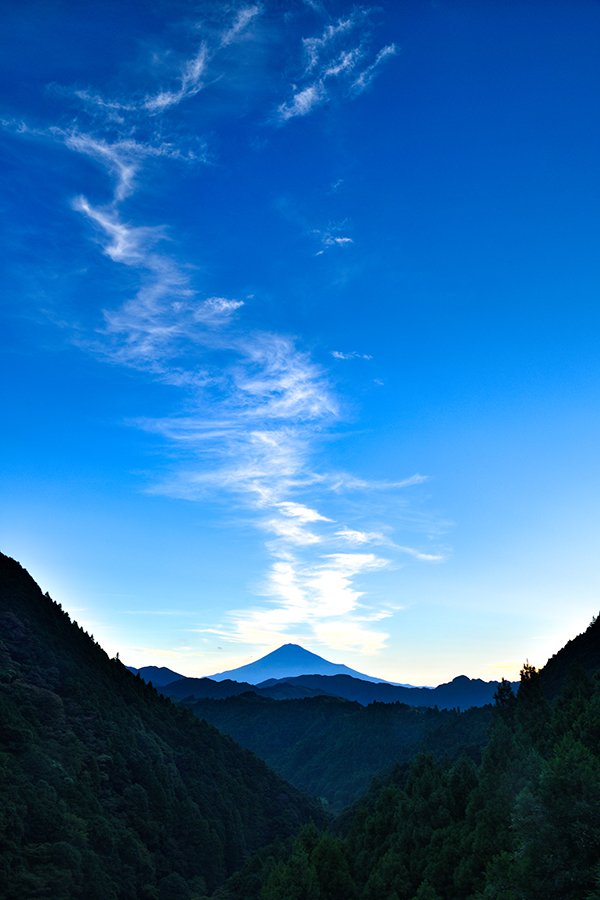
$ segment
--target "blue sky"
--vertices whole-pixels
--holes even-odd
[[[58,1],[7,5],[2,37],[0,128],[4,278],[1,307],[4,435],[0,448],[1,544],[108,649],[132,665],[160,664],[195,676],[231,668],[291,640],[333,660],[394,680],[434,684],[459,674],[514,677],[525,657],[539,666],[597,613],[599,589],[599,307],[600,120],[598,116],[600,8],[596,2],[554,3],[386,2],[371,6],[310,0],[281,3],[105,3],[93,9]]]

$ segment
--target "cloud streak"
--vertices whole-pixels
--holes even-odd
[[[326,25],[320,34],[302,39],[304,66],[299,78],[290,88],[290,96],[277,107],[276,116],[281,125],[293,119],[306,116],[329,101],[335,94],[347,98],[355,97],[369,87],[381,65],[397,52],[394,44],[386,45],[373,55],[367,25],[371,10],[364,8],[357,8],[348,15]]]
[[[360,353],[356,351],[344,352],[345,351],[331,350],[331,355],[334,359],[339,360],[345,361],[355,359],[367,360],[368,361],[373,359],[373,356],[370,354]]]
[[[388,568],[391,561],[370,551],[374,545],[430,563],[442,557],[394,544],[383,530],[343,526],[336,511],[342,494],[394,492],[421,484],[426,478],[417,474],[401,480],[371,481],[346,473],[324,471],[317,463],[320,447],[340,426],[342,406],[326,369],[315,361],[297,338],[271,330],[243,327],[248,299],[202,294],[195,284],[192,267],[180,258],[168,227],[140,222],[128,214],[132,198],[144,190],[148,164],[206,161],[204,150],[193,149],[190,139],[142,140],[141,120],[168,119],[180,105],[200,93],[211,79],[210,67],[220,51],[241,40],[263,9],[258,3],[240,8],[230,24],[182,60],[166,86],[111,100],[91,91],[77,91],[76,96],[97,113],[95,130],[49,128],[46,132],[70,151],[95,162],[107,173],[113,191],[108,202],[94,200],[85,188],[71,206],[84,219],[99,250],[118,270],[128,269],[128,286],[134,273],[138,283],[124,302],[105,305],[95,334],[84,345],[112,363],[137,369],[151,378],[179,387],[185,414],[137,420],[135,425],[163,439],[174,462],[172,470],[151,485],[150,491],[192,501],[226,493],[263,536],[270,566],[259,594],[261,602],[248,610],[231,610],[223,625],[210,624],[204,631],[236,641],[265,647],[280,637],[302,632],[333,649],[372,653],[384,647],[387,633],[372,626],[390,615],[389,608],[368,600],[361,583]],[[392,44],[373,55],[365,26],[369,11],[358,9],[302,42],[303,70],[299,84],[278,108],[278,123],[305,116],[328,100],[335,88],[348,98],[367,87],[379,66],[396,51]],[[333,231],[320,234],[323,247],[348,247],[353,238]],[[333,350],[335,360],[371,359],[370,354]],[[164,138],[170,130],[162,125],[154,130]]]
[[[204,86],[203,78],[207,68],[209,57],[208,46],[201,44],[196,54],[185,62],[180,75],[178,87],[171,90],[162,90],[153,95],[147,96],[143,102],[143,108],[151,113],[160,113],[171,107],[179,104],[184,100],[196,95]]]
[[[387,633],[372,629],[371,623],[382,620],[391,614],[386,610],[372,611],[361,602],[365,592],[355,589],[354,582],[357,577],[387,567],[389,561],[370,553],[337,553],[320,555],[308,566],[294,557],[274,562],[262,592],[271,601],[268,607],[257,607],[247,610],[233,610],[219,634],[233,641],[257,643],[264,646],[275,643],[290,632],[300,635],[309,630],[311,638],[333,649],[368,654],[376,653],[386,645]]]
[[[171,86],[145,93],[138,97],[108,98],[89,90],[78,90],[74,94],[87,105],[96,108],[107,115],[110,121],[123,123],[128,114],[145,114],[151,116],[159,116],[171,110],[200,93],[207,85],[209,67],[219,52],[239,40],[250,24],[262,11],[262,6],[257,4],[239,8],[232,23],[221,31],[211,43],[205,40],[197,46],[194,53],[181,61],[177,73],[171,77]]]

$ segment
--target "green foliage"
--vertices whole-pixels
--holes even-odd
[[[457,711],[410,707],[400,703],[373,703],[365,707],[357,703],[330,697],[320,697],[295,700],[273,700],[248,693],[242,696],[196,701],[189,706],[197,716],[211,723],[262,758],[283,777],[298,788],[322,799],[330,812],[338,812],[359,798],[369,786],[373,778],[400,761],[408,761],[425,748],[439,758],[451,761],[465,752],[478,761],[487,737],[491,716],[491,708],[475,708],[463,713]]]
[[[550,706],[541,689],[540,674],[526,663],[517,697],[504,684],[499,687],[491,735],[479,765],[466,755],[449,764],[439,762],[430,754],[421,754],[409,765],[399,765],[388,778],[380,779],[352,810],[340,818],[336,834],[301,840],[263,878],[263,893],[254,895],[266,900],[283,900],[291,895],[292,885],[302,868],[305,888],[299,896],[329,900],[341,896],[364,900],[600,900],[600,741],[600,680],[580,672],[563,679],[564,693]],[[338,887],[329,876],[333,868],[344,880]]]
[[[28,898],[126,900],[317,900],[600,900],[600,677],[594,674],[598,623],[551,660],[551,679],[525,663],[517,696],[505,681],[498,688],[495,708],[459,713],[376,703],[366,707],[328,697],[297,701],[272,701],[250,695],[195,705],[195,711],[218,723],[339,809],[385,767],[391,767],[328,831],[301,824],[312,818],[322,821],[319,810],[254,757],[182,707],[177,707],[105,654],[15,563],[0,555],[0,896],[9,900]],[[548,690],[548,684],[561,686],[560,695]]]
[[[278,863],[272,867],[260,894],[261,900],[356,900],[358,895],[341,841],[327,832],[321,835],[314,829],[307,828],[301,832],[287,861]]]
[[[139,898],[150,900],[201,898],[240,866],[258,848],[297,829],[308,818],[319,815],[319,809],[267,769],[265,765],[212,727],[172,704],[116,660],[112,660],[41,590],[18,564],[0,554],[0,896],[5,900],[46,897],[53,900]]]

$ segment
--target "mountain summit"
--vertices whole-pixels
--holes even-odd
[[[311,652],[296,644],[289,643],[282,646],[261,658],[253,662],[235,669],[222,672],[209,676],[212,680],[221,681],[227,679],[247,682],[255,685],[271,679],[277,679],[293,677],[303,675],[335,675],[345,674],[362,680],[376,683],[382,680],[358,672],[342,664],[333,663]]]

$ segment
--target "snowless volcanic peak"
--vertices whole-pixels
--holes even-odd
[[[237,681],[244,681],[254,684],[258,684],[269,679],[278,679],[312,674],[325,675],[335,675],[344,674],[367,681],[378,682],[382,680],[358,672],[342,664],[333,663],[311,652],[296,644],[288,643],[252,663],[230,670],[208,676],[215,680],[231,679]]]

